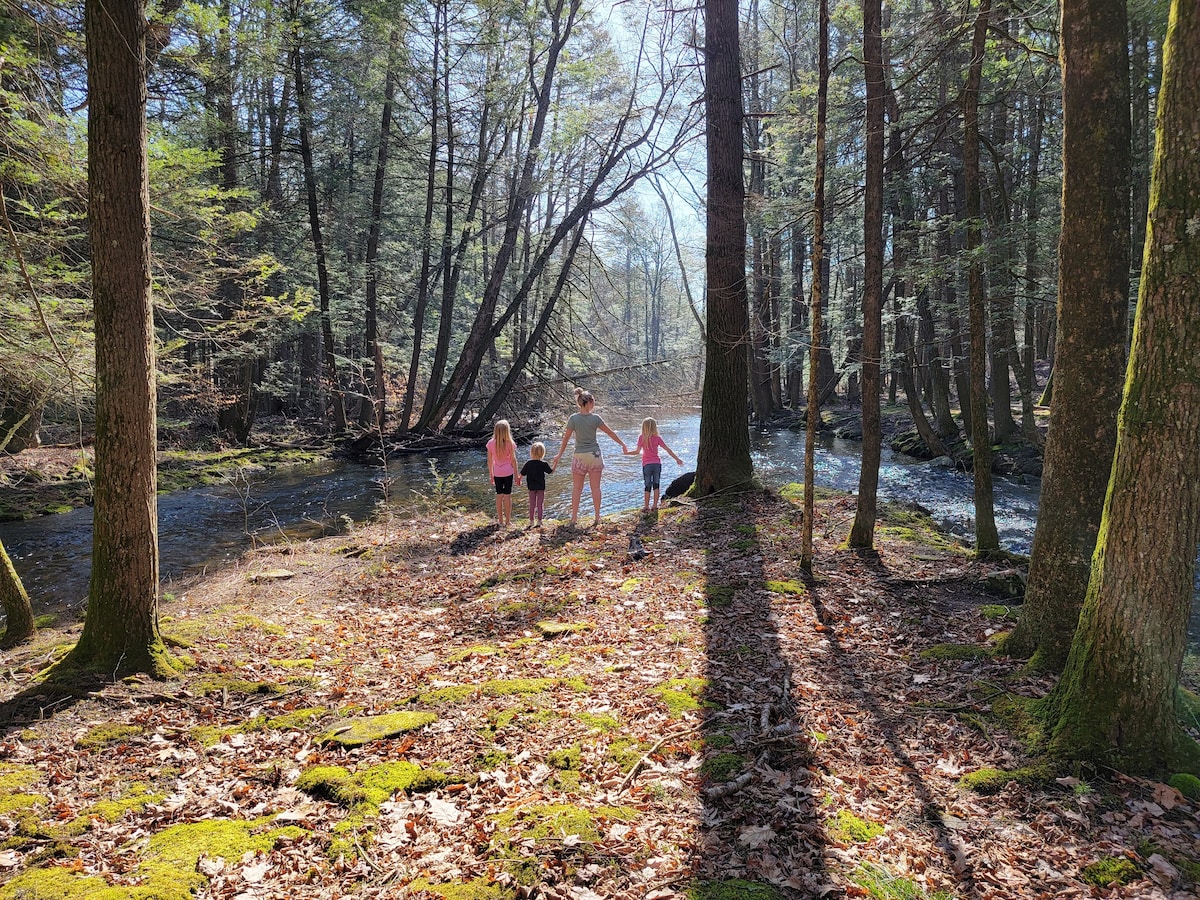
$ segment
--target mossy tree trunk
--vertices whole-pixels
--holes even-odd
[[[31,636],[35,630],[33,613],[27,593],[2,543],[0,543],[0,601],[6,617],[5,631],[0,637],[0,647],[11,647]]]
[[[1129,87],[1125,0],[1065,0],[1062,8],[1061,45],[1064,111],[1062,221],[1059,250],[1058,344],[1041,494],[1022,618],[1004,650],[1048,671],[1062,671],[1085,594],[1111,466],[1124,373],[1129,282],[1130,128],[1128,117],[1112,114],[1112,110],[1128,108]]]
[[[753,476],[747,415],[748,370],[747,349],[749,334],[746,259],[745,189],[743,167],[743,121],[737,0],[705,0],[705,85],[708,188],[706,240],[707,298],[706,356],[696,477],[693,494],[707,495],[747,483]]]
[[[157,601],[159,569],[156,492],[155,356],[150,283],[150,230],[146,143],[146,24],[144,0],[87,0],[85,7],[89,95],[89,235],[91,244],[96,356],[96,405],[93,558],[86,619],[81,639],[61,665],[64,670],[82,668],[112,675],[142,671],[165,675],[169,667],[158,628]]]
[[[1159,104],[1149,223],[1131,357],[1120,412],[1116,448],[1088,590],[1063,676],[1049,703],[1053,718],[1052,750],[1061,756],[1098,762],[1132,772],[1161,773],[1185,769],[1200,774],[1200,748],[1180,729],[1176,709],[1178,682],[1186,642],[1197,547],[1200,537],[1200,153],[1200,5],[1193,0],[1172,0]]]

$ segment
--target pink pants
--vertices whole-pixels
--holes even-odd
[[[536,491],[532,490],[529,493],[529,516],[531,521],[541,521],[543,517],[545,490]]]

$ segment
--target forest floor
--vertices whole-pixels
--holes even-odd
[[[118,679],[78,696],[55,694],[37,675],[77,639],[79,623],[64,622],[0,658],[0,898],[411,898],[585,900],[763,900],[767,898],[1195,898],[1200,890],[1200,803],[1159,782],[1120,776],[1054,779],[1028,770],[1026,703],[1051,687],[990,650],[1013,612],[990,587],[1008,576],[940,537],[920,515],[890,506],[879,523],[877,554],[839,549],[853,515],[853,499],[822,496],[814,521],[816,579],[799,579],[801,513],[793,489],[608,516],[598,528],[498,528],[476,513],[433,508],[333,537],[264,548],[162,600],[161,625],[184,669],[178,680]]]

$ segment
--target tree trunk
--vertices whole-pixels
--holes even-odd
[[[294,57],[296,93],[299,116],[299,134],[310,227],[317,270],[322,346],[322,359],[329,414],[335,433],[345,432],[347,422],[342,392],[336,364],[336,347],[332,329],[331,292],[319,211],[318,196],[310,135],[311,131],[311,103],[304,71],[304,52],[298,47]]]
[[[864,261],[862,373],[862,442],[860,476],[855,518],[848,539],[850,548],[872,549],[877,509],[877,495],[882,443],[880,401],[881,389],[883,270],[884,249],[883,226],[884,140],[884,75],[882,41],[882,0],[863,0],[863,47],[866,84],[866,161],[864,211]]]
[[[703,496],[748,483],[753,475],[747,419],[747,374],[746,346],[748,334],[746,259],[745,191],[743,177],[743,120],[739,42],[738,0],[705,0],[705,85],[708,192],[706,232],[707,312],[706,361],[694,493]]]
[[[1148,233],[1132,348],[1109,487],[1085,602],[1063,676],[1049,704],[1054,715],[1052,749],[1061,756],[1158,776],[1184,770],[1200,775],[1200,748],[1180,727],[1176,707],[1180,670],[1186,646],[1197,546],[1200,541],[1200,233],[1195,226],[1200,217],[1200,6],[1193,0],[1173,0],[1159,101]],[[1113,234],[1128,246],[1124,230]]]
[[[135,671],[166,675],[173,671],[157,626],[159,568],[156,490],[155,360],[150,268],[150,210],[146,145],[146,19],[142,0],[87,0],[85,6],[89,99],[89,220],[96,341],[96,411],[93,551],[86,620],[78,643],[62,663],[64,671],[79,668],[103,672],[110,677]]]
[[[820,413],[819,406],[821,355],[816,348],[821,347],[825,248],[824,242],[826,157],[826,132],[828,85],[830,75],[829,54],[829,17],[828,0],[818,0],[818,85],[815,138],[812,271],[811,322],[811,342],[807,391],[807,412],[804,472],[804,506],[802,523],[801,570],[811,577],[813,570],[813,523],[815,512],[815,445]]]
[[[1124,0],[1067,0],[1062,7],[1062,54],[1064,119],[1062,223],[1059,250],[1058,346],[1040,502],[1022,618],[1005,646],[1010,655],[1029,657],[1036,667],[1058,672],[1065,662],[1086,589],[1112,462],[1125,357],[1129,267],[1129,120],[1111,113],[1113,103],[1128,107],[1128,68]]]
[[[999,539],[994,518],[990,436],[989,432],[986,378],[987,351],[986,342],[986,299],[982,268],[978,251],[982,243],[981,230],[978,103],[987,28],[991,9],[991,0],[981,0],[975,21],[971,59],[963,98],[963,170],[966,198],[970,335],[971,400],[972,420],[971,431],[974,478],[974,504],[976,524],[976,555],[986,556],[999,550]]]
[[[400,420],[400,431],[408,432],[415,390],[419,373],[426,314],[430,290],[430,270],[432,249],[434,205],[438,162],[440,53],[441,45],[439,29],[446,3],[434,3],[435,24],[431,42],[433,49],[430,92],[429,145],[426,162],[425,199],[420,240],[422,249],[416,292],[416,303],[413,316],[412,343],[409,370]]]
[[[365,260],[366,283],[365,288],[365,348],[370,367],[367,383],[371,392],[370,403],[365,405],[359,423],[382,434],[386,415],[386,382],[378,330],[378,251],[382,229],[383,196],[388,162],[395,88],[397,56],[400,38],[399,30],[392,29],[389,39],[389,48],[371,204],[369,229]]]
[[[0,543],[0,600],[6,619],[5,631],[0,637],[0,648],[7,649],[19,644],[31,636],[35,632],[34,618],[28,595],[2,543]]]

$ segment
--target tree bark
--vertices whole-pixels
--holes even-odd
[[[811,577],[813,573],[813,523],[815,512],[815,446],[820,414],[819,410],[821,355],[816,349],[821,345],[825,248],[824,242],[826,157],[826,127],[830,70],[829,59],[829,17],[828,0],[818,0],[818,84],[815,139],[811,308],[810,314],[811,338],[807,392],[807,405],[804,474],[804,499],[800,569]]]
[[[2,543],[0,543],[0,602],[6,617],[5,631],[0,637],[0,648],[10,648],[29,638],[35,631],[34,617],[28,595]]]
[[[747,307],[745,197],[743,166],[743,121],[737,0],[705,0],[705,86],[708,193],[706,232],[707,312],[706,361],[694,493],[703,496],[749,483],[753,475],[747,417],[748,372],[746,347],[749,336]]]
[[[311,99],[305,74],[304,52],[298,46],[294,56],[296,95],[299,117],[300,145],[310,227],[317,270],[322,346],[321,356],[328,399],[328,413],[335,433],[345,432],[347,421],[336,361],[336,347],[332,328],[331,293],[325,249],[321,225],[315,172],[311,141]]]
[[[1059,756],[1114,766],[1123,771],[1161,775],[1185,770],[1200,774],[1200,747],[1180,728],[1176,706],[1180,670],[1186,646],[1197,546],[1200,541],[1200,228],[1200,79],[1200,6],[1192,0],[1172,0],[1159,104],[1148,232],[1134,333],[1110,482],[1085,602],[1063,676],[1048,705],[1055,712],[1052,747]]]
[[[991,10],[991,0],[981,0],[975,21],[971,58],[963,99],[963,171],[966,194],[967,240],[970,335],[970,357],[971,431],[974,478],[974,501],[976,533],[975,551],[978,556],[986,556],[999,550],[999,539],[994,517],[986,377],[987,353],[986,339],[987,319],[984,279],[978,251],[982,244],[980,185],[978,104],[987,28]]]
[[[884,104],[885,92],[882,38],[882,0],[863,0],[863,49],[866,86],[866,116],[865,120],[866,160],[864,209],[864,256],[862,378],[862,442],[860,476],[855,518],[847,542],[851,548],[872,549],[877,509],[877,495],[882,442],[880,401],[881,387],[883,275],[884,244],[883,231],[884,135]]]
[[[150,269],[150,211],[146,141],[146,21],[143,0],[86,0],[85,13],[89,81],[89,220],[96,341],[96,409],[93,553],[86,620],[78,643],[61,664],[65,672],[78,667],[114,675],[138,671],[164,675],[173,671],[157,626],[159,569],[156,491],[156,426],[155,361]]]
[[[1042,487],[1022,617],[1005,647],[1011,655],[1030,658],[1035,667],[1058,672],[1065,662],[1086,590],[1111,466],[1125,357],[1129,269],[1129,186],[1130,128],[1128,116],[1113,116],[1112,108],[1127,109],[1129,83],[1124,0],[1065,0],[1062,10],[1062,55],[1064,120],[1062,222],[1059,249],[1058,343]]]

